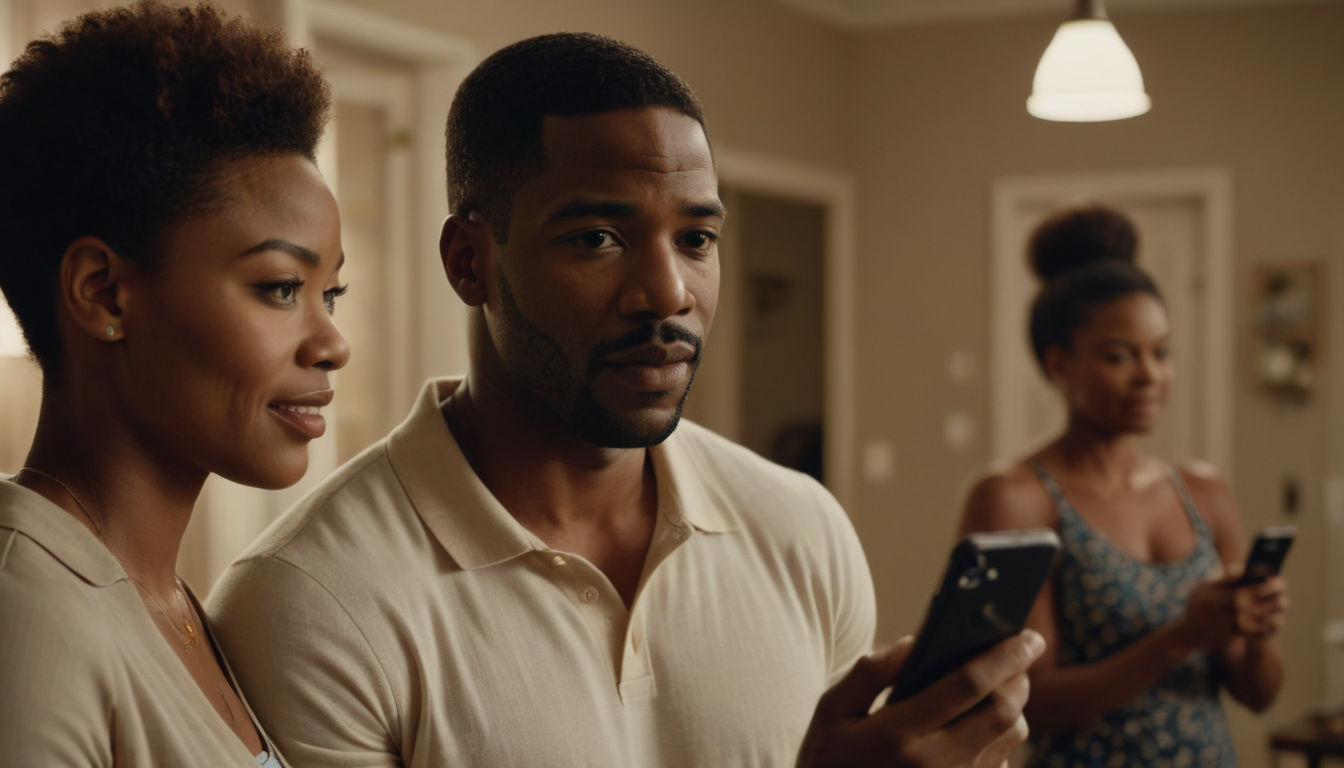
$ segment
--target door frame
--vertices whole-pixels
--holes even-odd
[[[821,206],[825,211],[823,323],[823,393],[824,464],[827,487],[847,510],[854,496],[855,460],[854,307],[855,303],[853,281],[856,234],[855,216],[856,198],[855,183],[850,176],[833,170],[776,157],[717,146],[715,157],[720,182],[734,189],[755,192]]]
[[[425,252],[438,242],[441,226],[448,213],[446,194],[446,172],[443,159],[443,127],[455,89],[480,59],[475,45],[466,39],[429,29],[380,13],[327,0],[283,0],[287,26],[301,43],[321,40],[406,63],[415,71],[415,107],[411,159],[415,179],[412,206],[414,220],[404,274],[390,277],[390,284],[403,286],[414,293],[414,301],[407,304],[402,324],[408,337],[409,368],[392,379],[407,382],[403,411],[414,397],[414,386],[431,376],[465,372],[467,367],[466,309],[451,296],[438,259]],[[423,331],[430,328],[462,329],[461,333],[431,334]]]
[[[1337,230],[1333,251],[1325,266],[1328,293],[1326,304],[1326,381],[1320,392],[1327,397],[1326,409],[1327,415],[1326,467],[1323,492],[1327,535],[1327,552],[1344,552],[1344,223]],[[1339,557],[1327,557],[1327,619],[1324,631],[1326,684],[1324,705],[1336,709],[1344,703],[1344,564]]]
[[[1208,455],[1201,457],[1217,465],[1227,477],[1231,475],[1234,408],[1233,223],[1233,185],[1231,171],[1221,166],[1005,176],[995,181],[991,188],[990,350],[991,450],[994,461],[1009,459],[1027,433],[1024,383],[1037,375],[1025,343],[1023,307],[1014,302],[1024,263],[1023,243],[1012,237],[1012,223],[1026,210],[1053,206],[1082,194],[1102,199],[1122,199],[1139,203],[1194,202],[1204,214],[1201,235],[1204,248],[1204,313],[1197,321],[1206,344],[1198,353],[1204,363],[1206,391],[1201,393],[1202,441]]]

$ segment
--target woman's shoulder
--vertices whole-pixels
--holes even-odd
[[[0,616],[0,654],[9,653],[15,643],[27,644],[47,659],[46,644],[54,641],[65,647],[100,646],[107,632],[100,584],[110,583],[113,568],[99,558],[115,561],[102,545],[71,519],[37,494],[7,482],[0,482]]]
[[[1238,526],[1236,504],[1225,478],[1215,465],[1205,461],[1193,460],[1176,464],[1175,469],[1192,502],[1201,515],[1220,533],[1224,531],[1230,526]]]
[[[6,554],[0,573],[0,671],[0,689],[24,703],[33,718],[54,708],[73,706],[82,710],[105,705],[105,693],[114,675],[115,656],[108,633],[117,633],[88,592],[97,589],[83,582],[31,540],[16,530],[0,528],[0,549]],[[92,703],[82,701],[91,696]]]
[[[973,481],[963,512],[961,527],[961,533],[981,531],[1006,530],[1054,526],[1057,520],[1055,506],[1034,468],[1024,459],[992,465]]]
[[[1192,494],[1201,493],[1227,492],[1227,484],[1225,478],[1217,467],[1210,462],[1199,460],[1190,460],[1173,465],[1183,482]]]
[[[66,644],[87,640],[97,646],[103,617],[91,592],[99,589],[82,579],[45,548],[19,530],[0,526],[0,611],[7,619],[0,623],[0,646],[20,635],[27,639],[58,638]]]
[[[16,764],[35,765],[72,764],[88,760],[87,747],[109,756],[110,707],[115,706],[115,680],[125,678],[117,674],[113,636],[119,631],[88,594],[96,589],[78,578],[36,542],[14,528],[0,527],[0,656],[0,687],[9,705],[0,721],[0,741]]]

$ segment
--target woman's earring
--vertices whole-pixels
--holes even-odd
[[[115,328],[112,324],[108,324],[105,329],[107,336],[111,337],[115,336],[116,332]]]

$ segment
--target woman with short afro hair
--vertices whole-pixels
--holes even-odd
[[[36,437],[21,470],[0,485],[0,764],[54,766],[282,766],[220,655],[199,603],[175,571],[181,539],[204,481],[211,472],[254,487],[278,488],[295,483],[307,469],[307,444],[325,430],[320,408],[333,398],[328,375],[348,360],[348,349],[331,318],[343,260],[336,204],[315,166],[315,149],[330,112],[330,91],[308,52],[290,47],[280,31],[264,29],[205,5],[188,7],[149,2],[81,15],[52,35],[30,43],[0,79],[0,286],[43,373],[42,402]]]

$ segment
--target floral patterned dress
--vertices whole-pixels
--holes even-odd
[[[1160,626],[1182,617],[1191,589],[1218,568],[1220,563],[1211,534],[1174,467],[1169,474],[1198,538],[1193,553],[1181,560],[1164,563],[1141,563],[1121,551],[1080,517],[1051,475],[1039,463],[1030,463],[1057,506],[1062,552],[1053,578],[1059,635],[1059,664],[1064,665],[1098,663]],[[1230,732],[1219,698],[1222,677],[1217,662],[1205,651],[1192,655],[1137,698],[1086,726],[1033,738],[1029,765],[1044,768],[1229,768],[1237,762]]]

